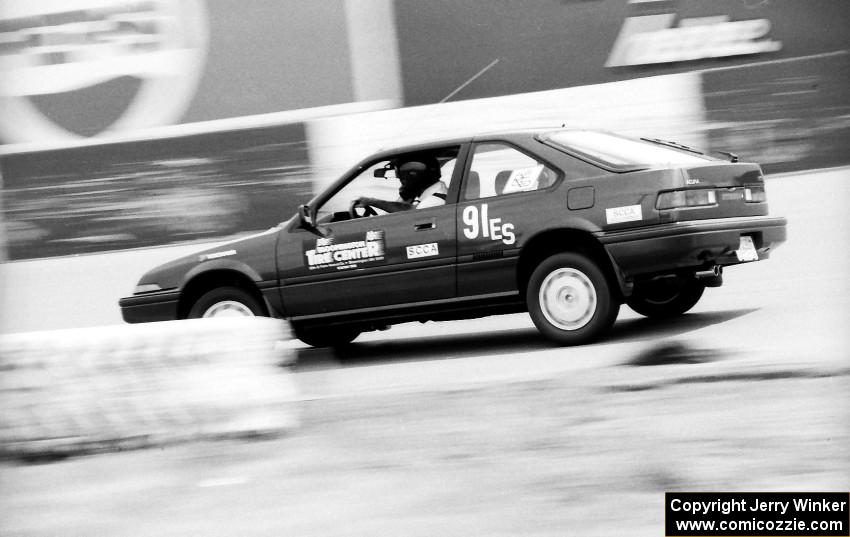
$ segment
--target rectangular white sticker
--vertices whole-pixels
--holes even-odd
[[[407,259],[412,259],[439,255],[438,246],[437,242],[419,245],[406,247],[407,255]]]
[[[611,208],[606,208],[606,219],[608,224],[614,224],[642,220],[642,211],[640,205],[630,205],[632,206],[627,206]]]

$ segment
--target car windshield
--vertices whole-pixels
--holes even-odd
[[[650,142],[628,138],[603,132],[591,131],[556,131],[545,135],[543,139],[570,152],[578,153],[611,168],[630,170],[661,165],[681,165],[705,163],[710,158]]]

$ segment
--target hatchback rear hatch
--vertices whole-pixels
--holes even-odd
[[[669,215],[662,220],[673,221],[752,216],[763,216],[768,214],[763,174],[759,165],[750,163],[721,163],[681,168],[681,185],[673,189],[659,192],[655,208]]]
[[[678,143],[655,139],[634,139],[607,132],[582,130],[560,130],[546,133],[540,137],[541,141],[609,171],[619,174],[628,174],[633,182],[639,182],[647,191],[658,189],[655,207],[659,222],[768,215],[762,170],[758,164],[736,162],[738,158],[730,154],[732,162],[714,158],[700,151]],[[665,170],[675,173],[657,173],[654,189],[648,180],[654,177],[641,172]],[[653,223],[654,219],[644,219],[643,224]]]

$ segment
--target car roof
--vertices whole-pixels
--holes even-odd
[[[470,135],[465,137],[437,138],[412,144],[386,147],[369,155],[366,160],[374,160],[397,155],[401,153],[414,153],[431,149],[447,145],[457,145],[470,142],[474,138]]]
[[[567,129],[560,125],[552,125],[544,127],[504,129],[484,131],[464,136],[446,137],[437,137],[412,144],[394,146],[383,148],[369,156],[368,161],[396,155],[400,153],[412,153],[427,150],[446,145],[456,145],[481,140],[496,138],[529,137],[558,130],[590,130],[588,129]]]

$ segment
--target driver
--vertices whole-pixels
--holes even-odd
[[[394,201],[384,200],[367,197],[359,197],[352,202],[351,209],[361,207],[367,209],[367,215],[370,208],[380,209],[386,212],[394,212],[408,210],[415,207],[419,209],[438,206],[445,204],[448,188],[440,179],[440,171],[438,162],[434,159],[427,163],[420,161],[407,161],[397,167],[399,179],[401,183],[399,190],[399,198]]]

